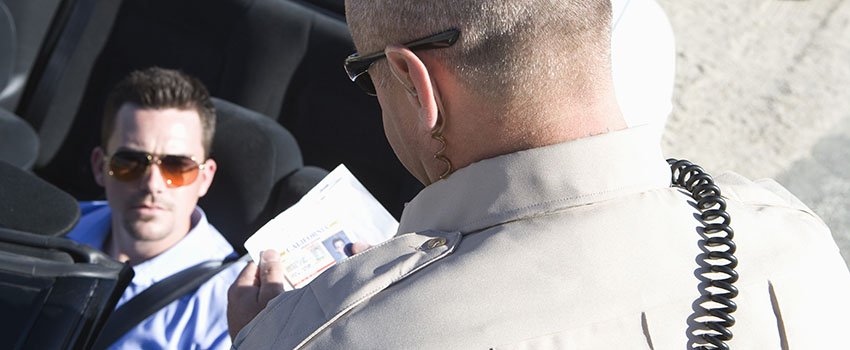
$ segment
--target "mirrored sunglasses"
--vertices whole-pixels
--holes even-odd
[[[184,186],[191,184],[195,181],[204,164],[200,164],[192,157],[177,155],[155,155],[140,151],[126,150],[120,150],[110,156],[105,157],[109,167],[109,175],[120,181],[128,182],[136,180],[142,177],[148,171],[148,167],[155,163],[159,167],[161,176],[168,187],[173,188]]]

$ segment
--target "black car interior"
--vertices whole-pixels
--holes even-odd
[[[98,145],[103,105],[110,88],[131,71],[156,66],[181,70],[200,79],[213,95],[219,121],[211,155],[219,165],[211,190],[198,203],[239,254],[244,253],[243,241],[272,217],[289,207],[336,166],[343,163],[397,219],[406,203],[423,187],[398,161],[384,136],[378,100],[361,92],[347,79],[341,63],[355,49],[345,22],[343,0],[0,0],[0,238],[0,310],[4,315],[3,340],[12,339],[12,348],[90,348],[132,275],[132,270],[103,254],[61,237],[75,226],[80,214],[77,201],[104,199],[103,189],[95,184],[89,164],[90,151]],[[70,297],[85,289],[92,301],[84,310],[53,300],[61,289]],[[69,337],[43,339],[52,321],[58,332],[68,331]],[[43,319],[51,304],[68,312]]]

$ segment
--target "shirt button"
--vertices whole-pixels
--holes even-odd
[[[425,242],[425,247],[428,249],[434,249],[445,245],[447,242],[446,238],[440,237],[436,238],[433,238]]]

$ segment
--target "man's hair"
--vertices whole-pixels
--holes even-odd
[[[359,51],[364,54],[382,50],[386,45],[402,43],[431,35],[454,28],[461,30],[460,39],[453,47],[418,53],[435,56],[442,60],[450,71],[457,75],[466,88],[498,101],[508,99],[521,101],[556,88],[569,87],[577,90],[592,83],[600,69],[610,70],[610,48],[611,4],[609,0],[384,0],[347,0],[346,16]],[[374,75],[377,84],[386,86],[388,73]],[[386,64],[384,60],[375,64]]]
[[[155,67],[132,72],[114,87],[106,101],[101,130],[101,146],[106,148],[110,137],[114,129],[116,117],[119,110],[124,104],[129,103],[144,109],[164,109],[173,108],[181,110],[194,110],[199,114],[202,130],[202,143],[205,153],[205,157],[209,157],[211,149],[215,128],[216,117],[215,110],[208,91],[201,81],[180,71]]]

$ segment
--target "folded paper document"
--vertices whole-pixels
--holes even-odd
[[[364,242],[374,246],[394,236],[399,224],[350,172],[344,165],[340,165],[330,173],[298,202],[268,222],[246,241],[244,246],[255,262],[259,262],[261,251],[273,248],[280,253],[286,279],[290,284],[287,289],[300,287],[308,283],[326,269],[351,255],[350,244],[356,242]]]

